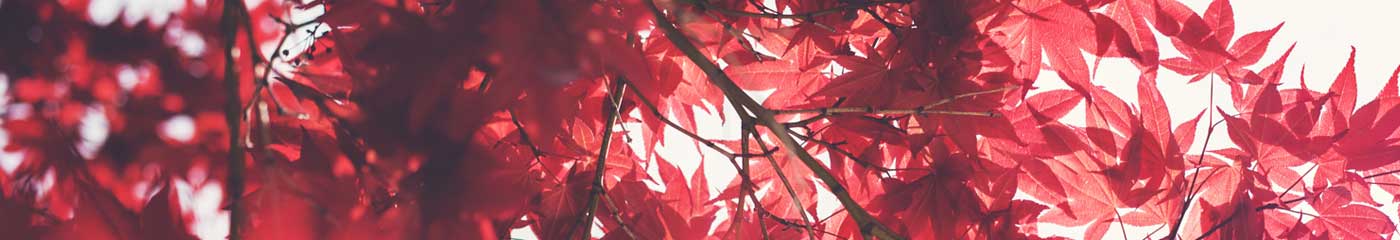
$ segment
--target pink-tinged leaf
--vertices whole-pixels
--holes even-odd
[[[1007,49],[1013,58],[1019,58],[1021,64],[1016,65],[1017,77],[1034,81],[1039,75],[1042,54],[1057,73],[1070,87],[1088,97],[1091,86],[1089,69],[1082,54],[1083,50],[1095,50],[1093,38],[1085,37],[1096,34],[1093,20],[1085,12],[1058,1],[1022,1],[1014,3],[1019,8],[1024,9],[1023,14],[1011,16],[1000,30],[1006,35],[1003,43],[1013,47]]]
[[[1235,27],[1233,11],[1232,7],[1228,0],[1214,0],[1209,6],[1205,12],[1203,18],[1207,24],[1211,26],[1212,31],[1215,36],[1216,40],[1220,41],[1220,45],[1224,45],[1231,41],[1234,34]]]
[[[1140,57],[1140,67],[1157,66],[1159,59],[1159,51],[1153,30],[1148,25],[1148,17],[1152,15],[1152,6],[1149,0],[1141,1],[1115,1],[1108,6],[1107,12],[1112,19],[1116,21],[1127,32],[1129,39],[1119,39],[1128,41],[1136,50]]]
[[[1247,153],[1257,153],[1256,141],[1250,133],[1251,129],[1249,124],[1246,120],[1235,117],[1225,112],[1221,108],[1217,106],[1217,112],[1225,121],[1229,136],[1232,141]]]
[[[1054,201],[1057,199],[1063,199],[1067,193],[1060,180],[1050,168],[1041,160],[1022,161],[1021,169],[1029,178],[1033,184],[1053,193],[1052,197],[1039,197],[1040,196],[1045,196],[1038,192],[1031,194],[1045,201]],[[1047,161],[1055,161],[1052,159],[1047,159]],[[1025,186],[1023,190],[1027,189]]]
[[[1163,34],[1169,36],[1174,36],[1180,33],[1181,27],[1180,23],[1173,19],[1172,14],[1167,11],[1161,4],[1160,1],[1154,1],[1155,18],[1153,24]],[[1170,1],[1174,3],[1176,1]]]
[[[1165,150],[1172,138],[1172,134],[1171,117],[1166,103],[1158,89],[1154,79],[1140,78],[1138,85],[1138,101],[1141,113],[1140,118],[1144,128],[1148,133],[1152,134],[1156,141],[1152,143],[1158,147],[1157,149]],[[1164,153],[1153,153],[1156,154],[1166,154]]]
[[[1083,98],[1083,96],[1069,90],[1053,90],[1036,94],[1027,98],[1025,102],[1029,110],[1037,120],[1044,122],[1058,120],[1078,105]]]
[[[1235,56],[1237,65],[1251,65],[1258,61],[1266,51],[1269,44],[1273,36],[1280,30],[1284,23],[1279,23],[1275,28],[1263,31],[1248,33],[1243,36],[1230,47],[1230,53]]]
[[[1274,62],[1258,72],[1257,77],[1246,77],[1243,81],[1244,83],[1255,84],[1278,83],[1280,78],[1281,79],[1284,66],[1288,58],[1296,45],[1295,43],[1290,45],[1289,49]],[[1305,90],[1307,84],[1303,84]],[[1299,82],[1303,82],[1301,78]]]
[[[742,88],[755,91],[770,90],[775,90],[764,102],[765,106],[777,108],[785,108],[790,106],[807,102],[808,98],[821,86],[827,82],[826,78],[822,76],[816,69],[802,70],[795,62],[787,60],[772,60],[743,65],[731,66],[723,70]]]
[[[1396,230],[1394,223],[1383,213],[1375,208],[1365,205],[1351,204],[1351,193],[1343,188],[1330,188],[1320,194],[1317,201],[1314,201],[1314,207],[1318,214],[1318,219],[1312,221],[1307,224],[1312,227],[1315,233],[1324,233],[1338,236],[1342,239],[1379,239],[1392,233]]]
[[[1115,21],[1108,16],[1097,13],[1093,13],[1093,20],[1097,34],[1097,39],[1095,55],[1111,57],[1126,57],[1140,63],[1146,61],[1142,57],[1138,50],[1134,48],[1132,36],[1121,26]]]
[[[1182,75],[1198,75],[1207,71],[1208,70],[1187,59],[1179,57],[1175,57],[1160,61],[1161,66],[1178,73]]]
[[[1341,114],[1345,119],[1333,119],[1343,121],[1350,118],[1355,108],[1357,97],[1357,88],[1355,68],[1355,62],[1356,50],[1353,46],[1349,59],[1345,66],[1338,75],[1329,91],[1334,95],[1329,105],[1334,107],[1335,113]]]
[[[1130,136],[1136,125],[1137,117],[1123,100],[1105,90],[1095,88],[1093,98],[1085,110],[1087,133],[1090,141],[1114,156],[1119,152],[1121,144],[1119,140]]]
[[[1400,97],[1400,90],[1397,89],[1397,81],[1400,76],[1400,66],[1397,66],[1392,75],[1382,89],[1376,98],[1378,99],[1386,97]]]
[[[1173,132],[1175,139],[1175,149],[1168,149],[1169,151],[1173,151],[1178,154],[1188,153],[1193,144],[1198,122],[1202,116],[1209,109],[1204,109],[1193,118],[1178,125]]]
[[[1346,169],[1368,170],[1387,165],[1400,160],[1400,135],[1396,135],[1400,132],[1400,98],[1392,98],[1377,99],[1359,108],[1349,123],[1351,127],[1335,144],[1335,150],[1348,159]]]

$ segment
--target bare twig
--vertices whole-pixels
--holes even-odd
[[[879,222],[860,205],[831,173],[824,168],[818,160],[804,150],[796,140],[788,134],[790,130],[781,122],[777,121],[773,112],[765,108],[745,93],[716,65],[703,55],[698,49],[661,11],[652,1],[645,1],[657,22],[658,27],[664,30],[668,39],[694,63],[705,72],[710,82],[722,90],[725,95],[733,101],[736,110],[746,108],[757,117],[757,122],[774,132],[779,141],[786,150],[800,160],[829,188],[831,193],[839,200],[864,235],[877,237],[883,239],[903,239]]]

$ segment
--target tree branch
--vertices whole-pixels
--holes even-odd
[[[664,30],[668,39],[694,63],[705,72],[710,82],[721,89],[727,97],[731,99],[736,109],[746,108],[757,117],[757,121],[774,132],[776,136],[785,149],[791,154],[798,157],[830,190],[842,204],[852,219],[857,223],[863,235],[877,237],[883,239],[902,239],[878,221],[861,207],[834,176],[822,166],[820,162],[804,150],[796,140],[788,134],[790,130],[775,119],[774,113],[763,107],[740,89],[719,67],[705,57],[665,15],[652,1],[646,1],[656,20],[658,27]]]
[[[604,184],[604,172],[606,168],[606,160],[610,143],[611,143],[612,127],[616,122],[618,118],[621,98],[623,96],[626,85],[621,81],[617,81],[608,93],[608,97],[607,108],[604,115],[606,119],[604,124],[600,149],[596,162],[595,173],[595,177],[591,187],[590,196],[585,213],[581,215],[583,224],[582,239],[586,240],[591,239],[591,227],[593,223],[594,216],[600,197],[605,193]],[[573,228],[570,232],[577,229]]]
[[[229,200],[228,208],[230,212],[228,240],[241,240],[241,230],[240,226],[245,217],[240,206],[240,201],[244,188],[244,149],[240,142],[241,124],[243,111],[241,99],[236,60],[234,53],[237,40],[239,22],[248,15],[242,1],[225,1],[221,21],[221,29],[223,34],[225,61],[224,77],[226,101],[225,117],[229,136],[229,146],[227,160],[228,173],[225,194]],[[255,44],[249,41],[249,45]]]
[[[620,215],[620,211],[610,196],[603,194],[601,198],[609,209],[614,214],[610,214],[618,223],[620,227],[624,232],[630,239],[640,239],[626,224],[623,220]]]

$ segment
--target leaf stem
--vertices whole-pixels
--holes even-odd
[[[1167,237],[1169,239],[1177,239],[1180,227],[1185,218],[1195,196],[1198,178],[1200,174],[1200,166],[1203,160],[1211,138],[1215,129],[1215,123],[1207,128],[1207,133],[1201,149],[1201,153],[1196,161],[1196,166],[1197,172],[1192,175],[1192,180],[1188,186],[1188,191],[1181,207],[1182,208]],[[1210,112],[1209,108],[1214,106],[1213,101],[1215,84],[1213,74],[1210,83],[1210,89],[1208,97],[1208,102],[1207,112],[1208,122],[1214,122],[1213,116],[1214,112]]]

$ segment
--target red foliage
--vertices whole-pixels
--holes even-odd
[[[618,0],[267,1],[251,6],[221,1],[180,1],[168,13],[131,6],[97,7],[109,0],[3,1],[0,14],[0,77],[8,90],[2,103],[4,151],[0,158],[0,233],[19,239],[182,239],[222,237],[231,225],[237,237],[263,239],[498,239],[524,227],[543,239],[853,238],[1006,239],[1054,237],[1047,224],[1084,228],[1083,238],[1115,237],[1110,228],[1156,229],[1142,238],[1394,238],[1396,227],[1376,193],[1400,195],[1400,98],[1394,73],[1373,101],[1358,100],[1357,82],[1384,76],[1356,76],[1355,53],[1325,93],[1307,87],[1282,90],[1284,64],[1293,48],[1262,69],[1257,64],[1283,25],[1237,37],[1230,1],[1216,0],[1201,14],[1174,0],[1007,1],[841,0],[792,1]],[[1156,80],[1161,68],[1229,88],[1232,106],[1211,106],[1186,122],[1173,122],[1168,109],[1185,107],[1166,102]],[[1127,58],[1140,70],[1135,100],[1099,87],[1093,76],[1102,58]],[[1071,90],[1037,90],[1044,69],[1053,71]],[[719,115],[726,133],[702,132],[702,116]],[[1156,36],[1161,34],[1185,57],[1161,58]],[[732,166],[735,178],[724,178],[706,166]],[[661,152],[679,145],[695,151],[688,156]],[[1231,147],[1206,150],[1211,141],[1229,141]],[[231,180],[246,185],[218,194]]]

